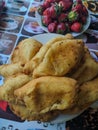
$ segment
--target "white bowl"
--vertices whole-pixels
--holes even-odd
[[[90,24],[91,20],[89,12],[88,11],[88,15],[86,23],[84,24],[82,29],[81,32],[78,33],[74,32],[70,32],[74,37],[78,36],[85,32],[88,28]],[[49,33],[48,29],[46,28],[48,27],[43,26],[42,21],[42,17],[38,12],[37,10],[35,13],[35,15],[37,19],[38,24],[43,28],[43,30]]]

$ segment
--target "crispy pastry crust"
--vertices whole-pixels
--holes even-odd
[[[26,107],[32,112],[36,114],[37,113],[45,113],[49,111],[56,110],[60,110],[67,109],[73,106],[76,100],[77,96],[76,96],[78,92],[78,88],[77,81],[73,79],[66,77],[60,77],[44,76],[46,77],[42,77],[35,79],[34,79],[19,89],[15,90],[14,93],[17,98],[18,99],[25,104]]]

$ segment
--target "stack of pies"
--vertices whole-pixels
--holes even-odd
[[[81,112],[87,108],[93,103],[98,100],[98,63],[92,57],[88,49],[82,39],[75,39],[71,34],[67,34],[64,36],[57,36],[51,39],[44,45],[38,41],[32,38],[25,39],[20,42],[13,52],[11,57],[11,61],[9,64],[1,65],[0,68],[0,73],[4,78],[4,84],[0,88],[0,99],[8,102],[11,109],[16,115],[20,117],[24,120],[29,120],[50,121],[55,118],[61,114],[75,114]]]

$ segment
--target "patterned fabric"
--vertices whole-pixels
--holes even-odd
[[[67,122],[65,123],[67,124],[66,127],[70,130],[98,130],[98,108],[94,109],[92,108],[88,108],[88,109],[84,111],[81,115],[75,118],[74,119]]]
[[[6,3],[2,0],[0,0],[0,12],[1,12],[5,4]]]

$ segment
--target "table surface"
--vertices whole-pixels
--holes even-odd
[[[31,23],[36,24],[38,24],[36,19],[35,16],[35,12],[36,8],[40,3],[41,1],[39,0],[27,1],[24,0],[24,7],[23,5],[22,9],[16,10],[12,10],[14,9],[10,8],[9,4],[11,0],[8,0],[6,4],[6,7],[0,15],[0,19],[6,18],[6,19],[10,18],[10,20],[14,20],[14,26],[11,26],[11,23],[9,28],[9,26],[5,27],[2,28],[1,22],[0,25],[0,41],[2,40],[5,40],[5,46],[3,46],[1,42],[0,43],[0,65],[5,64],[6,64],[13,50],[18,43],[23,39],[34,36],[35,35],[43,33],[47,33],[43,30],[42,30],[40,26],[38,30],[36,30],[36,32],[31,30],[31,28],[29,28],[29,26]],[[88,108],[89,109],[85,110],[82,114],[75,118],[71,120],[66,122],[66,129],[69,130],[88,130],[86,129],[93,130],[98,129],[98,109]],[[81,35],[78,37],[82,37],[87,46],[93,51],[93,49],[97,51],[96,54],[98,57],[98,15],[90,15],[91,17],[91,23],[89,27],[86,32],[85,32]],[[7,112],[8,116],[4,117],[3,114],[5,112],[0,109],[0,117],[3,118],[8,118],[13,120],[13,118],[17,120],[21,121],[19,118],[14,115],[9,116],[9,108]],[[1,82],[2,81],[2,77],[0,77]],[[27,29],[28,26],[29,29]]]

